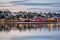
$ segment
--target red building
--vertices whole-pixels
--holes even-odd
[[[43,18],[37,17],[32,19],[35,20],[37,22],[46,22],[47,20],[47,18]]]
[[[37,17],[35,18],[36,22],[40,22],[41,20],[41,18]]]

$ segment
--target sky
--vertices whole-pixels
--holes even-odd
[[[0,0],[0,9],[8,9],[12,11],[20,11],[18,10],[25,11],[36,11],[49,12],[49,11],[54,12],[60,12],[60,0]]]

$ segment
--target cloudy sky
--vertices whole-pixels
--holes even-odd
[[[60,12],[60,0],[0,0],[0,9],[8,9],[14,11],[12,10],[16,11],[20,10],[25,11],[36,11],[49,12],[47,11],[56,12]]]

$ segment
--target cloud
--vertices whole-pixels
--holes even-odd
[[[27,1],[25,0],[0,0],[2,2],[6,2],[17,1]]]
[[[57,2],[56,3],[53,2],[53,3],[51,3],[47,1],[50,1],[50,0],[46,1],[46,3],[44,2],[43,4],[42,0],[39,1],[39,0],[35,0],[35,1],[34,0],[7,0],[7,2],[5,2],[5,0],[0,0],[1,1],[0,4],[2,4],[2,6],[0,5],[0,7],[4,7],[5,4],[5,8],[7,4],[13,4],[9,6],[21,6],[21,5],[24,5],[24,6],[53,6],[53,7],[60,7],[59,5],[60,5],[60,3],[57,3]],[[58,1],[60,1],[58,0]],[[33,1],[34,1],[34,2]],[[39,2],[40,2],[40,3]],[[42,2],[42,3],[41,2]],[[48,2],[48,3],[47,2]]]
[[[5,0],[7,1],[3,0],[0,0],[0,7],[9,7],[14,6],[15,3],[27,2],[29,0]],[[10,4],[11,4],[11,5],[10,6]]]
[[[51,5],[53,4],[45,3],[17,3],[15,4],[13,5]]]
[[[43,6],[49,7],[47,6],[54,7],[60,7],[60,3],[16,3],[12,5],[17,6],[22,6],[20,5],[27,6],[40,6],[38,7],[42,6],[45,7]]]
[[[9,7],[13,6],[13,4],[0,4],[0,7]]]
[[[28,2],[30,0],[23,0],[21,1],[10,1],[10,3],[17,3],[24,2]]]
[[[31,0],[26,3],[31,3],[29,2],[34,3],[60,3],[60,0]]]
[[[40,3],[60,3],[60,0],[0,0],[0,2],[6,2],[17,1],[25,1],[32,2],[37,3],[35,2]]]
[[[0,9],[8,9],[12,10],[10,9],[14,10],[15,8],[16,12],[18,10],[29,10],[36,11],[34,10],[40,11],[40,10],[45,12],[48,11],[59,12],[60,10],[60,0],[0,0]]]

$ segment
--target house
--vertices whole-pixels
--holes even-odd
[[[55,21],[55,18],[51,17],[46,19],[48,20],[46,21],[53,22]]]
[[[39,17],[37,17],[33,19],[37,22],[40,22],[41,20],[41,18]]]

